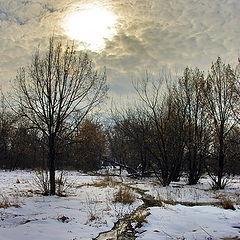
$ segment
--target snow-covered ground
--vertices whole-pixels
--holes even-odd
[[[139,235],[139,239],[151,240],[152,239],[193,239],[202,239],[215,240],[223,238],[240,236],[239,233],[239,229],[232,227],[240,227],[240,211],[226,210],[217,207],[207,206],[200,206],[188,207],[181,205],[167,205],[162,208],[154,207],[150,208],[151,215],[147,216],[147,221],[141,229],[143,233]]]
[[[235,177],[230,184],[225,190],[215,191],[210,190],[210,186],[206,177],[202,179],[198,185],[194,186],[186,186],[184,181],[172,184],[168,187],[160,187],[153,179],[141,180],[133,180],[126,177],[121,178],[117,177],[113,177],[106,179],[100,176],[91,176],[75,171],[67,172],[66,179],[72,185],[67,191],[67,197],[47,196],[42,196],[36,193],[37,188],[34,183],[35,172],[31,171],[16,171],[10,172],[4,171],[0,171],[0,207],[0,240],[76,240],[87,240],[98,236],[98,234],[105,231],[109,231],[117,220],[127,214],[133,213],[136,208],[142,204],[141,196],[136,192],[136,201],[132,204],[113,203],[114,195],[119,189],[122,184],[128,186],[132,189],[136,188],[146,190],[146,193],[159,200],[166,201],[179,202],[175,205],[165,204],[161,207],[151,207],[145,211],[151,212],[140,230],[137,238],[146,240],[173,239],[220,239],[226,237],[240,237],[239,231],[240,223],[240,178]],[[210,205],[213,203],[219,202],[223,196],[234,201],[236,210],[226,210],[222,208]],[[199,204],[199,206],[188,207],[185,203]],[[4,208],[4,204],[13,206]]]

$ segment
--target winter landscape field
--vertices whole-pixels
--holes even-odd
[[[155,240],[166,239],[184,239],[188,240],[201,239],[240,239],[240,177],[232,177],[226,189],[217,191],[211,190],[208,177],[201,178],[198,185],[190,186],[186,185],[184,179],[179,182],[173,182],[169,187],[161,187],[154,178],[143,179],[132,179],[126,176],[121,177],[111,174],[89,175],[74,171],[66,171],[62,178],[62,196],[44,196],[40,194],[40,188],[38,181],[40,174],[33,171],[4,171],[0,171],[0,240],[66,240],[109,239],[136,239]]]
[[[43,0],[0,0],[0,240],[204,240],[240,240],[240,40],[240,0]]]

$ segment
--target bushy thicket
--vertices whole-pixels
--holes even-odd
[[[32,129],[27,122],[24,122],[5,112],[2,112],[0,119],[0,168],[12,170],[19,169],[48,169],[48,158],[47,141],[37,129]],[[96,170],[100,169],[103,162],[106,157],[106,138],[101,125],[95,121],[88,119],[82,123],[76,131],[70,136],[65,132],[58,144],[56,150],[56,165],[57,169],[74,169],[88,171]]]

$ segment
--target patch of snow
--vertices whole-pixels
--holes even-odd
[[[18,171],[10,172],[0,171],[0,200],[3,195],[11,201],[17,197],[20,202],[20,208],[10,207],[5,209],[0,207],[0,240],[15,240],[16,238],[20,240],[41,240],[45,239],[50,240],[78,240],[80,239],[85,240],[94,238],[101,232],[110,230],[116,221],[125,214],[129,214],[143,203],[139,200],[130,206],[129,205],[117,204],[112,203],[113,194],[118,190],[118,185],[114,188],[108,187],[103,188],[91,186],[93,183],[99,181],[102,177],[94,176],[90,176],[77,172],[67,172],[67,179],[72,184],[72,188],[68,190],[70,194],[68,197],[46,196],[39,196],[34,193],[35,187],[33,183],[34,172],[22,171]],[[60,219],[67,219],[65,222]],[[31,194],[24,194],[30,192]]]
[[[150,214],[147,218],[148,223],[144,223],[144,226],[141,228],[142,234],[139,234],[139,239],[149,240],[156,239],[160,240],[173,239],[185,239],[189,240],[202,239],[210,239],[214,240],[226,237],[240,237],[239,229],[233,227],[240,224],[240,210],[233,211],[231,210],[226,210],[219,208],[211,206],[202,206],[188,207],[181,205],[167,205],[164,207],[154,207],[150,208]]]
[[[0,240],[43,240],[87,240],[95,237],[102,232],[108,231],[113,227],[115,222],[126,214],[131,214],[141,203],[140,196],[136,192],[137,200],[133,205],[125,205],[112,202],[113,197],[120,187],[120,182],[133,188],[138,188],[144,190],[149,194],[156,198],[181,202],[205,203],[219,201],[219,195],[223,195],[239,204],[240,186],[240,177],[233,177],[230,184],[225,190],[217,191],[210,190],[209,181],[207,177],[201,179],[199,184],[194,186],[188,186],[184,180],[180,182],[173,183],[168,187],[160,187],[153,178],[137,180],[126,177],[112,177],[114,182],[113,186],[100,187],[93,184],[100,181],[104,178],[100,176],[92,176],[75,171],[69,171],[65,173],[68,181],[71,185],[67,197],[47,196],[41,196],[36,194],[36,187],[33,182],[36,173],[32,171],[19,171],[10,172],[6,171],[0,171],[0,201],[7,201],[20,204],[19,208],[12,207],[4,208],[0,208]],[[149,209],[151,214],[147,218],[148,223],[144,223],[142,228],[138,231],[146,231],[138,235],[139,239],[152,240],[177,238],[184,239],[206,239],[211,236],[214,240],[224,237],[239,236],[240,214],[239,205],[236,205],[237,211],[227,210],[211,206],[202,206],[188,207],[180,205],[165,205],[165,207],[153,207]]]

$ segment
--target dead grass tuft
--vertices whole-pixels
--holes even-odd
[[[165,202],[166,203],[161,197],[159,192],[158,192],[155,200],[157,201],[155,205],[160,206],[158,207],[163,207],[164,204],[162,203]],[[171,203],[167,203],[167,204],[171,204],[174,205],[174,203],[171,199]]]
[[[9,207],[12,207],[19,208],[20,206],[19,202],[17,197],[14,197],[14,198],[11,202],[8,197],[4,195],[1,195],[2,200],[1,198],[0,203],[0,208],[4,208],[5,209]]]
[[[0,203],[0,208],[4,208],[5,209],[11,206],[8,202],[3,201],[1,202]]]
[[[72,187],[73,184],[69,183],[66,175],[64,171],[61,171],[61,172],[58,177],[57,177],[55,182],[56,186],[56,195],[60,196],[61,197],[66,197],[67,195],[67,190]]]
[[[134,194],[132,189],[125,187],[123,187],[121,186],[118,191],[118,192],[114,194],[113,201],[113,203],[120,203],[125,204],[123,205],[129,204],[129,205],[135,202],[136,200],[136,195]]]
[[[151,212],[143,213],[143,211],[141,211],[136,215],[135,219],[136,223],[136,228],[141,228],[143,224],[144,223],[148,223],[147,219],[146,219],[148,215],[149,217],[150,213]]]
[[[112,188],[116,186],[119,182],[115,181],[113,178],[108,175],[104,176],[103,178],[96,180],[91,183],[81,184],[76,187],[76,188],[80,188],[86,186],[98,187],[101,188],[112,187]]]
[[[100,202],[96,196],[92,197],[90,197],[87,193],[86,202],[86,208],[89,215],[89,217],[88,222],[92,222],[96,220],[99,220],[100,222],[100,214],[97,209],[97,206],[99,202]]]
[[[36,189],[35,193],[39,193],[43,195],[44,196],[48,196],[50,193],[50,174],[48,170],[38,170],[34,173],[36,174],[34,178],[32,183],[35,188],[36,186],[37,190]],[[56,195],[62,197],[66,197],[67,195],[67,190],[72,187],[72,184],[68,182],[66,174],[64,171],[61,171],[59,175],[56,177],[55,181],[56,191]]]
[[[95,215],[90,215],[89,220],[91,222],[97,220],[99,220],[99,217]]]
[[[233,202],[231,200],[224,197],[222,197],[221,202],[221,206],[225,209],[237,210],[236,209],[234,206]]]
[[[63,223],[66,222],[66,223],[69,222],[69,217],[63,215],[63,216],[60,217],[60,215],[57,219],[57,220],[63,222]]]
[[[37,188],[41,193],[41,194],[45,196],[49,195],[50,189],[50,176],[48,171],[46,170],[41,170],[43,171],[38,170],[34,173],[36,174],[34,178],[33,179],[33,183],[32,181],[33,186]]]

